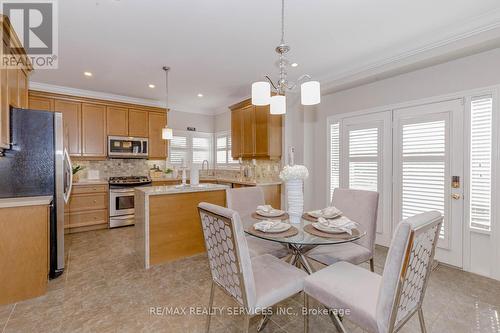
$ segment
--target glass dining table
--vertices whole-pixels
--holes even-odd
[[[283,237],[279,234],[256,232],[253,226],[256,222],[263,221],[252,215],[241,216],[241,218],[245,233],[252,236],[269,241],[280,243],[290,251],[286,261],[295,266],[304,270],[310,275],[314,272],[308,258],[305,253],[316,247],[322,245],[330,245],[346,243],[355,241],[366,235],[366,231],[362,230],[358,228],[356,232],[351,235],[344,233],[338,237],[322,237],[314,235],[306,231],[313,222],[303,217],[297,218],[296,223],[290,223],[290,218],[281,221],[289,223],[299,231],[295,235],[287,237]]]

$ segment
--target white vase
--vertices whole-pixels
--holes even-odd
[[[293,180],[288,180],[286,183],[287,199],[288,209],[288,213],[290,217],[290,221],[293,223],[300,223],[300,217],[302,216],[303,212],[304,201],[303,196],[303,181],[299,179],[295,179]]]

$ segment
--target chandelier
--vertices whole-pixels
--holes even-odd
[[[264,81],[254,82],[252,85],[252,105],[262,106],[270,105],[270,114],[286,114],[286,92],[294,90],[297,85],[301,82],[301,105],[314,105],[319,104],[321,99],[320,92],[320,83],[317,81],[311,81],[312,77],[307,74],[302,75],[294,82],[289,82],[287,78],[287,68],[289,62],[284,55],[290,51],[290,46],[286,44],[284,40],[285,30],[284,22],[285,6],[284,0],[282,0],[281,23],[281,43],[274,49],[279,55],[279,63],[280,73],[279,80],[275,83],[271,80],[269,76],[265,76],[268,82]],[[276,93],[271,97],[271,85]]]
[[[172,140],[173,138],[173,132],[172,128],[169,128],[166,123],[165,126],[162,130],[162,139],[167,140]],[[164,66],[161,68],[165,71],[166,79],[166,96],[165,94],[166,100],[166,111],[164,112],[168,113],[168,107],[169,109],[168,102],[168,75],[170,68],[171,67]]]

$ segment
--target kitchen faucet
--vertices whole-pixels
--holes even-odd
[[[207,177],[209,174],[209,161],[207,160],[203,160],[202,164],[202,168],[201,170],[203,173],[204,169],[205,163],[206,161],[207,169]]]

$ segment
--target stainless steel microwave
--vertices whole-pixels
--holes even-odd
[[[108,136],[108,157],[113,158],[148,158],[149,143],[147,138],[124,137],[120,136]]]

